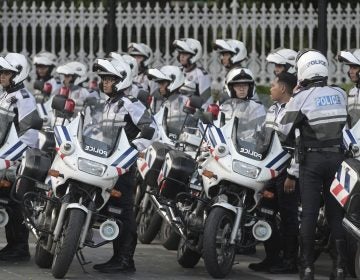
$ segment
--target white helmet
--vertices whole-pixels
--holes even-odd
[[[132,56],[137,55],[145,57],[145,58],[143,62],[143,67],[145,67],[145,68],[149,67],[153,60],[153,53],[150,47],[147,45],[143,43],[130,43],[128,46],[128,54]]]
[[[42,51],[35,55],[33,59],[33,64],[36,65],[57,66],[56,65],[57,57],[53,54],[49,52],[46,51]]]
[[[312,81],[317,81],[326,79],[328,76],[328,62],[325,56],[320,52],[316,50],[312,49],[306,49],[298,53],[296,60],[297,77],[299,82],[302,83]]]
[[[74,85],[78,85],[87,80],[88,79],[87,74],[87,69],[85,65],[79,62],[73,61],[57,67],[56,72],[60,74],[67,75],[71,75],[75,76]]]
[[[247,56],[247,51],[245,46],[243,42],[237,40],[229,39],[217,39],[215,42],[214,46],[214,50],[216,50],[221,53],[227,52],[231,53],[231,57],[230,61],[234,64],[240,63],[241,62],[245,60]]]
[[[246,99],[250,99],[254,96],[255,90],[255,82],[253,73],[248,69],[246,68],[232,68],[228,73],[225,79],[225,90],[227,94],[228,94],[230,98],[235,98],[235,92],[233,88],[233,84],[240,83],[248,83],[249,85],[248,93]]]
[[[119,59],[114,59],[111,61],[104,59],[96,59],[94,64],[93,67],[93,71],[97,71],[97,73],[100,77],[107,76],[114,76],[118,78],[118,81],[114,85],[116,92],[123,90],[131,86],[132,82],[132,76],[130,67],[126,62],[118,60]],[[99,86],[102,91],[101,87],[103,86]]]
[[[25,80],[28,76],[30,71],[30,68],[27,60],[25,56],[19,53],[9,53],[4,57],[0,57],[0,71],[3,70],[7,70],[15,72],[15,74],[11,79],[12,86],[14,86],[20,83]]]
[[[349,49],[351,50],[346,50],[340,51],[337,57],[339,62],[341,62],[345,64],[352,65],[360,66],[360,49]]]
[[[133,78],[137,76],[138,74],[138,66],[137,62],[135,58],[127,54],[121,55],[120,54],[115,52],[111,52],[110,55],[111,58],[116,59],[123,62],[127,63],[130,67],[132,74],[132,76]]]
[[[185,81],[185,77],[182,71],[179,67],[175,66],[167,65],[168,66],[164,66],[159,69],[153,68],[155,69],[148,69],[147,71],[147,75],[150,79],[154,79],[154,81],[168,81],[170,82],[167,88],[169,91],[171,93],[177,90],[183,86]]]
[[[297,73],[296,72],[295,67],[295,61],[297,54],[297,52],[291,49],[283,48],[279,48],[274,50],[266,57],[267,62],[276,64],[283,65],[285,66],[286,72],[293,74]]]
[[[190,38],[184,38],[182,39],[173,41],[173,45],[179,53],[187,53],[192,55],[192,56],[189,61],[190,64],[193,64],[200,60],[202,56],[202,48],[201,43],[197,40]]]

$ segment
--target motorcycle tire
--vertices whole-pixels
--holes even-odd
[[[165,221],[163,221],[162,232],[162,237],[163,242],[162,244],[165,249],[173,251],[177,250],[180,242],[181,236],[172,228],[170,224]]]
[[[147,215],[146,217],[143,213],[139,213],[137,214],[142,216],[139,218],[138,231],[138,237],[139,241],[143,244],[149,244],[155,239],[161,228],[162,222],[162,217],[157,213],[156,212],[153,205],[151,205],[152,212],[145,214]],[[146,219],[144,218],[147,217]]]
[[[235,246],[230,244],[229,239],[231,238],[231,234],[234,224],[234,215],[230,211],[220,207],[216,207],[211,211],[206,220],[204,231],[203,250],[203,257],[206,269],[213,278],[224,278],[231,272],[235,256]]]
[[[52,275],[58,279],[63,278],[66,274],[78,249],[78,245],[82,230],[85,220],[86,214],[84,211],[75,208],[70,210],[68,214],[67,220],[65,221],[61,236],[59,241],[57,242],[55,252],[54,259],[52,265]]]
[[[358,242],[351,234],[347,233],[346,233],[347,253],[347,271],[350,276],[354,278],[358,275],[360,276],[356,271],[356,270],[359,265],[359,260],[357,260],[357,255],[359,243]]]
[[[144,196],[146,186],[144,187],[143,181],[139,174],[137,174],[136,177],[136,183],[134,193],[134,210],[135,216],[136,218],[139,212],[141,202]]]
[[[36,264],[39,268],[51,268],[54,256],[49,252],[41,245],[41,241],[38,241],[36,245],[34,260]]]
[[[178,249],[177,252],[177,260],[180,265],[184,268],[192,268],[197,265],[202,255],[198,252],[193,250],[186,244],[186,240],[182,238],[179,243]]]
[[[355,264],[355,268],[356,278],[360,280],[360,245],[358,242],[357,247],[357,249],[354,262]]]

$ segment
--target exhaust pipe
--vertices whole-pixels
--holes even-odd
[[[0,228],[5,227],[7,224],[9,220],[9,218],[8,214],[4,208],[0,208]]]
[[[353,235],[356,239],[360,240],[360,230],[350,221],[346,218],[343,218],[343,219],[342,223],[346,231],[347,231]]]

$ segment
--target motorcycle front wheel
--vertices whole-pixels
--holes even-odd
[[[82,210],[74,208],[70,210],[64,224],[60,238],[56,245],[53,263],[52,264],[52,273],[55,278],[63,278],[66,274],[77,251],[79,241],[86,216],[86,213]]]
[[[215,278],[225,278],[231,271],[235,255],[235,246],[230,243],[231,234],[234,224],[234,217],[232,213],[221,207],[215,207],[210,213],[206,220],[204,232],[203,249],[203,257],[206,269],[211,276]]]

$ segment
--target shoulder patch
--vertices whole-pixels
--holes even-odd
[[[23,98],[25,99],[30,97],[29,92],[25,89],[20,89],[20,92]]]
[[[344,91],[346,90],[340,86],[335,84],[331,84],[330,87],[335,88],[339,88]]]
[[[208,75],[208,73],[204,68],[200,66],[200,67],[197,68],[205,75]]]
[[[139,100],[134,97],[130,95],[125,96],[133,103],[137,102]]]

